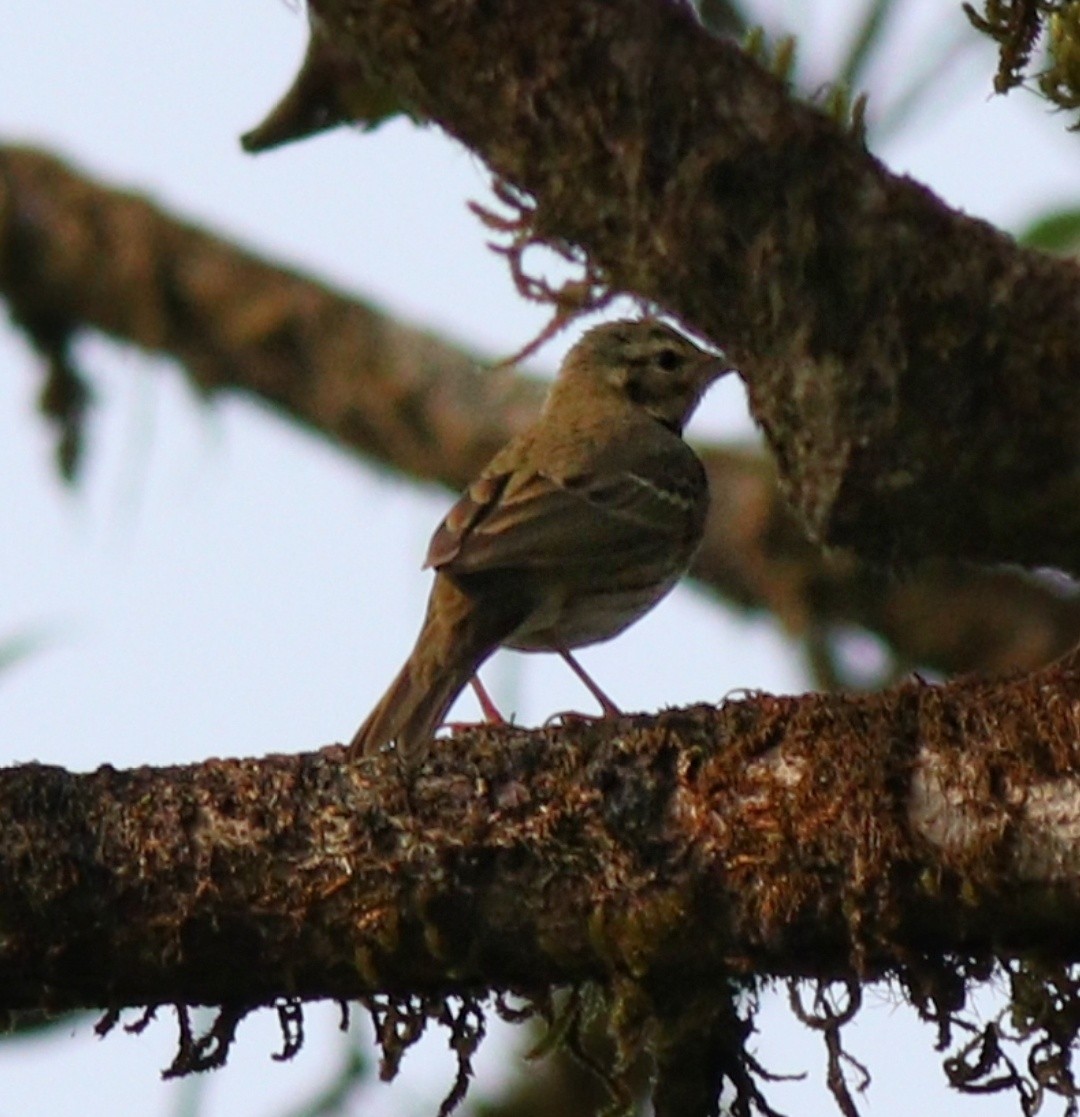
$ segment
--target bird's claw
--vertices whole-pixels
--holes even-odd
[[[602,721],[613,715],[606,712],[599,714],[591,714],[570,710],[553,713],[543,723],[542,728],[547,729],[558,723],[561,727],[577,723],[582,724]]]

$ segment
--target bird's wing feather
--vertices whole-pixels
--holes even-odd
[[[676,484],[675,478],[687,478],[686,461],[680,452],[680,469],[671,469],[670,452],[632,461],[620,469],[602,461],[595,470],[559,479],[542,472],[512,472],[481,476],[457,502],[435,533],[424,565],[464,574],[508,568],[543,570],[585,563],[620,566],[669,553],[685,537],[696,535],[701,521],[696,513],[705,479],[699,470],[689,470],[690,483]]]

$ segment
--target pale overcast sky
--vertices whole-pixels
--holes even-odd
[[[76,767],[196,761],[208,756],[306,750],[351,735],[411,647],[430,581],[419,569],[429,534],[450,500],[444,492],[397,483],[247,402],[218,400],[209,409],[186,389],[170,364],[96,339],[78,348],[98,398],[84,478],[76,491],[62,491],[53,472],[49,433],[33,412],[40,370],[23,340],[5,325],[0,338],[0,503],[7,529],[0,537],[0,644],[21,633],[41,637],[39,650],[0,677],[0,716],[9,763],[34,760]],[[162,5],[116,0],[95,5],[8,0],[0,46],[0,130],[7,141],[38,144],[121,186],[142,190],[170,209],[495,356],[515,350],[544,322],[543,312],[521,302],[465,200],[489,196],[480,162],[437,132],[398,121],[368,136],[345,130],[254,159],[241,153],[236,137],[259,119],[292,77],[305,39],[303,15],[291,5],[243,0]],[[991,99],[992,58],[984,50],[971,55],[946,86],[954,105],[928,109],[879,153],[894,170],[912,174],[962,209],[1014,228],[1047,205],[1080,201],[1080,138],[1024,93]],[[625,636],[582,657],[613,697],[639,709],[718,698],[733,688],[801,689],[800,663],[772,626],[722,611],[683,589]],[[0,1043],[0,1117],[188,1113],[191,1086],[158,1083],[171,1057],[175,1030],[166,1010],[145,1035],[96,1041],[85,1022],[47,1039]],[[245,1022],[228,1068],[201,1081],[204,1117],[275,1117],[309,1094],[340,1060],[336,1008],[311,1009],[307,1045],[291,1065],[269,1061],[280,1045],[269,1013]],[[851,1044],[876,1075],[865,1113],[906,1115],[915,1100],[942,1113],[982,1115],[1017,1111],[1000,1100],[960,1102],[942,1088],[929,1031],[881,994]],[[791,1021],[780,996],[760,1019],[765,1062],[778,1072],[808,1071],[814,1083],[770,1088],[791,1113],[829,1113],[819,1044]],[[557,659],[501,656],[486,675],[526,725],[585,700],[579,686]],[[364,1114],[423,1112],[452,1079],[440,1036],[406,1059],[400,1082],[366,1093]],[[770,3],[776,21],[813,17],[803,42],[811,72],[827,75],[850,2]],[[694,431],[752,435],[739,388],[732,379],[708,400]],[[905,20],[912,51],[925,49],[924,31],[949,3],[916,0]],[[480,1053],[480,1084],[497,1080],[510,1048],[496,1039]],[[553,368],[570,337],[540,354],[538,367]],[[897,50],[893,86],[914,55]]]

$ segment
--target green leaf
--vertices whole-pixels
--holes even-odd
[[[1066,253],[1080,250],[1080,208],[1064,209],[1049,213],[1033,222],[1017,237],[1022,244],[1056,253]]]

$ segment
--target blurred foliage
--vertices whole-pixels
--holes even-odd
[[[715,33],[741,41],[748,52],[794,88],[803,98],[817,105],[861,137],[868,127],[877,140],[895,133],[909,123],[915,111],[930,102],[943,83],[954,71],[956,63],[981,42],[963,23],[947,19],[952,10],[944,10],[942,20],[914,46],[905,46],[902,53],[911,60],[898,88],[886,98],[882,88],[882,75],[898,54],[897,15],[905,5],[901,0],[868,0],[851,4],[850,29],[838,36],[845,45],[829,73],[811,73],[796,63],[800,41],[809,43],[814,6],[786,8],[792,25],[778,25],[764,5],[728,3],[723,0],[695,0],[701,20]]]
[[[29,631],[11,637],[0,643],[0,672],[10,669],[44,647],[50,638],[46,633],[39,631]]]
[[[887,31],[888,20],[895,7],[895,0],[870,0],[860,18],[856,22],[844,60],[834,81],[850,88],[865,78],[867,67],[872,63],[874,54],[879,49]]]
[[[342,1056],[340,1068],[311,1097],[289,1112],[287,1117],[337,1117],[358,1112],[354,1102],[357,1091],[371,1079],[374,1061],[361,1046],[356,1036],[349,1034],[342,1046]]]
[[[1019,241],[1028,246],[1059,254],[1080,253],[1080,208],[1066,208],[1050,212],[1035,220],[1017,236]]]

